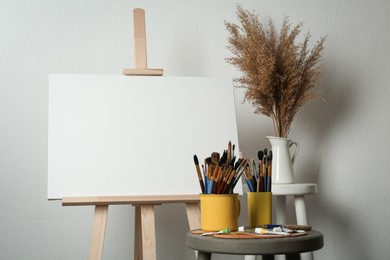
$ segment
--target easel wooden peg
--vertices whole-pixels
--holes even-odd
[[[142,8],[137,8],[133,10],[134,18],[134,32],[135,54],[135,69],[127,68],[123,69],[123,74],[129,76],[162,76],[164,72],[163,69],[149,69],[147,66],[147,58],[146,35],[145,16],[145,12]]]

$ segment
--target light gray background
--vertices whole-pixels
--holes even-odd
[[[167,76],[240,76],[235,68],[225,62],[224,58],[231,54],[225,47],[227,35],[223,20],[236,21],[235,8],[236,1],[76,1],[54,0],[22,1],[0,1],[0,134],[0,259],[87,259],[93,212],[93,207],[62,207],[60,202],[47,202],[47,94],[49,73],[118,74],[126,67],[134,67],[132,25],[132,8],[145,7],[147,14],[147,24],[149,67],[163,67]],[[293,23],[305,21],[304,33],[310,29],[314,40],[328,34],[321,87],[325,101],[311,102],[300,111],[293,124],[290,137],[302,145],[295,166],[297,182],[317,182],[319,194],[307,198],[307,208],[311,225],[325,234],[325,248],[315,253],[316,259],[388,259],[390,255],[388,235],[390,231],[389,187],[390,149],[389,87],[390,49],[390,1],[364,1],[301,0],[295,1],[249,1],[241,1],[244,8],[257,10],[265,22],[269,17],[278,23],[287,14]],[[193,252],[185,247],[184,237],[188,227],[183,205],[165,205],[156,208],[157,249],[159,259],[193,259]],[[104,255],[105,259],[133,259],[133,207],[115,206],[110,209]],[[238,126],[240,147],[247,156],[253,156],[258,149],[269,145],[264,136],[274,134],[270,118],[253,115],[251,105],[241,105],[242,93],[237,91]],[[215,259],[244,259],[238,256],[219,256]],[[243,213],[239,221],[245,224],[247,215]]]

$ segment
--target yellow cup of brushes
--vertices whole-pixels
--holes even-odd
[[[238,194],[200,194],[201,220],[201,229],[205,231],[219,231],[223,229],[228,228],[233,231],[238,230],[238,218],[240,214],[240,202],[238,198]]]
[[[248,192],[247,195],[248,210],[249,226],[251,228],[253,228],[272,223],[272,192]]]

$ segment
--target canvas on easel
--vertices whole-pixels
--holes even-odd
[[[59,199],[63,197],[88,196],[153,195],[197,194],[201,192],[193,161],[193,155],[197,154],[201,158],[206,158],[214,151],[222,152],[226,148],[229,140],[237,145],[237,135],[233,88],[231,79],[210,78],[174,77],[130,77],[111,75],[79,75],[51,74],[49,80],[49,178],[48,195],[49,199]]]

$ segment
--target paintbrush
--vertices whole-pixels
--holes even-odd
[[[218,186],[219,184],[219,180],[221,173],[223,167],[221,163],[217,163],[219,164],[217,165],[212,178],[214,182],[213,181],[212,193],[215,194],[217,193]]]
[[[210,194],[212,190],[212,184],[211,180],[212,172],[212,162],[211,157],[207,157],[205,160],[205,164],[207,165],[207,183],[206,188],[207,186],[206,193],[209,194]]]
[[[235,144],[233,144],[232,147],[232,156],[235,157],[235,153],[234,155],[235,151]]]
[[[272,176],[272,164],[273,154],[271,149],[269,152],[268,158],[268,162],[269,166],[268,164],[269,171],[269,175]]]
[[[256,168],[256,165],[254,159],[252,159],[252,163],[250,169],[251,175],[251,179],[253,186],[253,192],[256,192],[257,185],[258,181],[258,176]]]
[[[225,150],[223,153],[222,157],[219,159],[218,163],[219,165],[223,165],[227,164],[228,158],[228,152]]]
[[[242,162],[242,160],[240,157],[239,159],[235,164],[231,172],[230,173],[229,177],[228,177],[225,185],[222,191],[222,194],[229,193],[230,190],[233,183],[234,177],[237,176],[237,170]]]
[[[215,182],[215,187],[214,191],[216,191],[213,193],[218,194],[218,192],[223,181],[223,175],[224,175],[226,171],[226,167],[222,165],[221,165],[217,176]]]
[[[206,166],[207,167],[206,165],[202,165],[202,169],[204,177],[204,185],[205,193],[207,193],[207,185],[208,181],[207,174],[207,170]]]
[[[209,180],[209,184],[207,184],[211,186],[208,186],[208,193],[214,193],[215,188],[214,187],[215,178],[216,178],[219,168],[217,163],[213,162],[212,165],[212,169],[211,176]]]
[[[211,158],[212,162],[217,163],[218,163],[218,162],[220,159],[220,154],[218,152],[214,152],[211,154]]]
[[[241,176],[247,166],[247,160],[242,160],[242,162],[238,168],[237,171],[237,176],[235,176],[234,180],[231,185],[231,189],[233,190]]]
[[[235,163],[236,157],[237,156],[233,156],[233,157],[230,163],[228,164],[233,167]]]
[[[250,192],[254,192],[254,187],[252,181],[252,177],[249,171],[250,171],[249,167],[246,167],[244,170],[244,176],[248,187]]]
[[[268,191],[271,192],[272,182],[272,159],[273,155],[271,150],[269,151],[268,160],[268,178],[267,182],[268,186]]]
[[[263,191],[266,192],[267,192],[267,183],[268,173],[267,160],[267,156],[265,155],[263,159],[263,169],[264,171],[262,179],[263,177]]]
[[[196,155],[194,155],[194,162],[195,164],[198,177],[202,192],[203,193],[205,193],[205,191],[203,179],[202,175],[200,170],[199,163],[198,159]]]
[[[224,176],[221,182],[217,191],[218,195],[219,194],[223,193],[224,190],[227,182],[233,169],[231,165],[229,165],[225,172]]]
[[[263,165],[262,160],[263,162],[264,153],[261,149],[259,152],[258,150],[259,167],[259,179],[257,185],[257,192],[260,192],[262,188],[262,184],[263,182],[262,178],[263,172]]]
[[[233,183],[232,181],[233,179],[236,175],[237,174],[235,170],[232,170],[230,174],[229,178],[228,178],[224,188],[223,187],[222,194],[229,193],[229,192],[231,189],[232,183]]]

